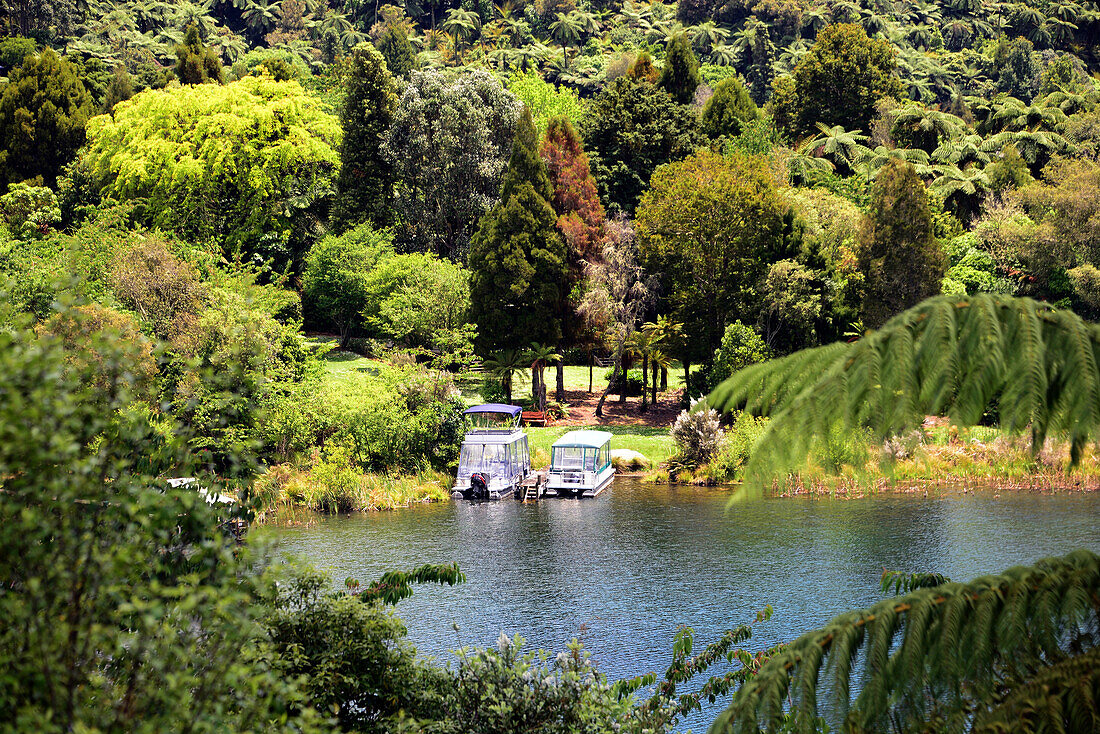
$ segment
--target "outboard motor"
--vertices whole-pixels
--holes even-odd
[[[487,500],[490,498],[489,491],[489,483],[490,479],[488,474],[481,472],[471,474],[470,487],[471,498],[475,500]]]

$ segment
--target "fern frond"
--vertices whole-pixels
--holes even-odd
[[[811,451],[815,441],[840,425],[849,431],[867,429],[879,440],[919,427],[926,415],[946,415],[961,426],[977,423],[991,406],[999,406],[1003,428],[1011,432],[1031,431],[1036,452],[1050,433],[1071,441],[1071,462],[1076,463],[1085,444],[1100,436],[1100,329],[1070,312],[1031,300],[992,294],[980,294],[968,297],[936,296],[898,315],[879,329],[852,343],[838,343],[807,350],[742,370],[717,387],[708,398],[707,405],[722,411],[740,410],[772,418],[746,470],[750,488],[769,485],[772,477],[795,470]]]
[[[783,703],[788,699],[799,730],[805,730],[822,716],[834,729],[846,731],[927,730],[962,730],[964,722],[973,722],[977,731],[1004,732],[1018,716],[1032,724],[1034,731],[1093,731],[1100,716],[1098,682],[1100,631],[1100,556],[1084,550],[965,583],[947,583],[886,600],[864,610],[839,616],[823,628],[801,636],[773,657],[737,691],[729,708],[711,725],[710,734],[753,732],[778,728],[786,714]],[[862,688],[855,701],[850,701],[851,674],[862,669]],[[827,687],[819,672],[829,670]],[[852,664],[862,654],[861,665]]]

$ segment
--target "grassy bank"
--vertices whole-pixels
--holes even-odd
[[[414,474],[399,475],[364,473],[345,467],[335,468],[324,462],[319,462],[310,469],[303,469],[284,464],[271,467],[255,482],[255,491],[267,513],[277,514],[291,508],[301,508],[324,513],[387,510],[447,499],[452,480],[449,475],[431,470],[423,470]]]
[[[535,468],[543,468],[549,464],[550,456],[550,448],[553,442],[569,431],[583,429],[607,431],[614,435],[611,444],[612,449],[628,449],[640,452],[655,466],[668,460],[675,448],[667,428],[660,427],[628,426],[552,426],[544,428],[532,427],[527,429],[532,458],[532,463]]]
[[[1039,451],[1033,453],[1029,437],[1010,435],[994,427],[958,428],[940,419],[930,419],[920,431],[879,444],[873,443],[863,436],[852,434],[825,442],[802,469],[772,481],[771,492],[780,495],[805,494],[858,495],[880,491],[919,490],[935,486],[947,486],[1029,491],[1100,490],[1100,457],[1095,446],[1086,447],[1078,464],[1070,469],[1068,442],[1048,439]],[[704,484],[737,486],[745,463],[732,464],[736,469],[730,472],[718,462],[691,470],[681,470],[670,476],[668,471],[660,469],[647,473],[647,479],[658,482]]]

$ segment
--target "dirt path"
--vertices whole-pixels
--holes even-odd
[[[584,390],[567,390],[565,403],[569,406],[569,417],[559,421],[555,421],[554,425],[571,425],[576,426],[599,425],[630,425],[652,427],[669,427],[682,408],[680,390],[658,394],[658,404],[650,406],[646,413],[639,413],[640,397],[630,397],[625,404],[619,403],[618,395],[610,394],[604,405],[604,415],[602,419],[595,417],[595,411],[601,392],[588,393]]]

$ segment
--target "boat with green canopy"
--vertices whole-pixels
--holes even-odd
[[[551,450],[551,462],[547,487],[547,491],[554,491],[559,497],[594,497],[611,484],[615,471],[610,456],[610,444],[613,434],[605,431],[591,430],[578,430],[567,433],[553,443]]]

